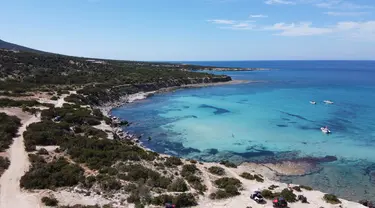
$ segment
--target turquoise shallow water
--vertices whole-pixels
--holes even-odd
[[[284,177],[283,181],[311,184],[315,187],[332,192],[351,199],[374,198],[375,190],[372,176],[375,169],[375,62],[307,61],[282,61],[280,62],[207,62],[198,64],[222,66],[253,67],[266,67],[278,70],[250,72],[220,72],[242,80],[260,80],[265,82],[181,90],[171,93],[156,95],[148,99],[113,110],[111,113],[134,123],[127,130],[142,135],[144,145],[156,151],[206,161],[218,161],[225,159],[236,161],[255,161],[259,162],[302,159],[316,164],[322,169],[318,172],[304,176]],[[319,159],[326,156],[335,156],[336,161],[321,163]],[[320,128],[327,125],[333,133],[329,135],[323,135]],[[334,105],[325,105],[322,100],[332,100]],[[310,105],[309,100],[317,100],[317,105]],[[152,141],[146,141],[149,136]]]

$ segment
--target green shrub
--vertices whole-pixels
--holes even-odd
[[[225,175],[225,170],[222,168],[217,166],[213,166],[208,169],[210,173],[221,176],[224,175]]]
[[[187,207],[196,206],[197,204],[196,198],[191,194],[190,193],[188,194],[183,193],[181,194],[176,196],[166,195],[160,195],[156,197],[155,197],[151,200],[151,204],[156,205],[163,206],[167,203],[171,203],[176,205],[176,207]]]
[[[264,182],[263,176],[259,174],[255,174],[254,177],[257,182]]]
[[[301,185],[299,187],[306,190],[310,190],[309,191],[313,190],[313,188],[309,186]]]
[[[263,176],[258,174],[255,174],[253,175],[247,172],[243,172],[240,176],[246,179],[251,180],[256,180],[258,182],[264,182]]]
[[[59,159],[50,163],[34,163],[30,170],[22,176],[20,182],[20,186],[26,189],[50,189],[67,186],[72,186],[76,185],[81,181],[83,181],[83,169],[77,165],[68,163],[64,158],[59,158]]]
[[[237,165],[231,162],[224,160],[225,161],[221,161],[220,164],[225,165],[227,167],[233,168],[237,168]]]
[[[1,157],[0,155],[0,177],[4,171],[9,168],[10,163],[9,159],[5,157]]]
[[[287,189],[283,189],[280,194],[281,197],[284,197],[287,202],[296,202],[297,200],[296,196],[297,197],[293,192],[293,191],[290,190],[286,188]]]
[[[94,184],[96,181],[96,177],[94,176],[89,176],[85,179],[84,183],[83,183],[86,188],[91,188]]]
[[[164,162],[165,166],[169,167],[178,166],[183,164],[180,158],[175,157],[171,156],[173,157],[167,157],[165,163]]]
[[[172,182],[168,187],[168,191],[173,192],[184,192],[188,190],[187,184],[186,184],[185,180],[181,178],[178,178]]]
[[[292,189],[298,192],[301,192],[302,191],[300,187],[298,186],[293,186]]]
[[[338,197],[332,194],[325,194],[323,198],[327,203],[334,204],[338,204],[342,202],[337,198]]]
[[[242,184],[241,181],[235,178],[224,177],[219,179],[218,179],[213,182],[219,187],[217,188],[224,188],[224,189],[228,186],[233,186],[239,188],[240,188]]]
[[[269,199],[273,199],[275,197],[272,191],[271,191],[267,189],[263,189],[261,193],[264,198]]]
[[[155,171],[145,167],[141,165],[126,165],[121,167],[121,171],[127,172],[127,175],[124,176],[123,180],[131,181],[136,182],[140,180],[147,182],[147,186],[148,185],[152,187],[157,187],[166,189],[171,183],[171,179],[167,178],[163,176],[159,173]]]
[[[247,172],[244,172],[240,174],[240,176],[246,179],[251,180],[255,180],[255,179],[254,175],[251,174]]]
[[[122,186],[120,182],[114,178],[112,177],[105,177],[105,178],[100,180],[99,182],[101,187],[105,190],[108,191],[115,190],[119,190]]]
[[[9,148],[10,145],[13,141],[13,137],[15,137],[17,135],[18,129],[21,125],[21,123],[20,119],[14,116],[8,116],[8,115],[4,113],[0,113],[0,152],[1,152]]]
[[[52,198],[48,197],[44,197],[40,200],[47,206],[57,206],[58,204],[58,200],[56,198],[50,197]]]
[[[181,175],[184,177],[186,177],[190,175],[194,175],[195,173],[199,171],[195,164],[186,164],[182,166]]]
[[[205,185],[201,182],[203,181],[202,178],[194,175],[190,175],[186,177],[186,179],[191,186],[195,189],[199,191],[201,192],[199,193],[202,193],[206,191],[207,189],[206,185]]]
[[[29,107],[38,106],[41,104],[38,101],[34,100],[14,100],[6,98],[0,98],[0,107],[20,107],[25,106]]]
[[[50,153],[44,148],[40,148],[42,149],[38,150],[37,154],[42,155],[47,155]]]
[[[52,96],[50,99],[55,101],[59,99],[57,96]]]
[[[272,185],[268,187],[269,190],[273,190],[279,187],[280,186],[274,185]]]

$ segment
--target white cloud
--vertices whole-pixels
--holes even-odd
[[[271,26],[268,26],[263,28],[264,30],[279,31],[276,35],[287,36],[303,36],[320,35],[329,33],[333,32],[331,28],[326,28],[312,27],[312,23],[308,22],[302,22],[297,24],[293,23],[289,24],[283,23],[277,23]]]
[[[335,12],[331,11],[329,12],[324,12],[324,14],[326,14],[330,16],[360,16],[368,14],[368,12]]]
[[[277,4],[295,4],[295,2],[287,0],[266,0],[265,3],[270,5]]]
[[[368,41],[375,41],[375,21],[366,21],[360,22],[348,21],[343,22],[339,22],[334,25],[327,27],[313,27],[311,22],[303,23],[293,23],[289,24],[283,23],[277,23],[271,26],[267,26],[262,28],[262,30],[269,31],[278,31],[273,35],[288,36],[293,36],[291,37],[300,36],[315,36],[320,35],[333,34],[344,37],[357,40]]]
[[[216,19],[214,20],[208,20],[208,22],[211,22],[215,24],[226,24],[228,25],[235,24],[235,21],[231,20],[221,19]]]
[[[340,0],[323,0],[325,1],[320,1],[315,4],[315,6],[322,8],[331,9],[337,9],[348,10],[365,9],[369,9],[374,7],[368,5],[364,5],[358,4],[352,2]]]
[[[250,30],[254,28],[256,26],[252,23],[256,22],[253,20],[237,21],[233,20],[223,19],[216,19],[212,20],[208,20],[208,22],[210,22],[214,24],[227,25],[225,26],[218,27],[221,29],[225,29],[240,30]]]
[[[251,15],[248,17],[253,18],[266,18],[269,16],[261,14],[257,14],[255,15]]]

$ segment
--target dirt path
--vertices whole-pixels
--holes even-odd
[[[26,129],[29,124],[37,122],[40,120],[40,116],[34,116],[22,121],[23,125],[19,128],[19,136],[15,138],[13,143],[7,151],[10,157],[10,162],[11,162],[9,167],[2,176],[0,180],[0,208],[35,208],[42,207],[40,204],[40,200],[37,194],[23,192],[20,188],[20,179],[29,168],[30,162],[29,164],[28,155],[25,150],[23,138],[23,133]]]

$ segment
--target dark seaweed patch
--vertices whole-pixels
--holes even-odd
[[[216,110],[214,112],[215,116],[216,115],[228,113],[230,113],[230,111],[226,109],[220,108],[219,108],[212,106],[204,104],[203,104],[198,107],[200,108],[208,108]]]
[[[314,122],[302,116],[290,113],[282,111],[280,111],[280,112],[289,116],[297,118],[303,120],[312,122]]]

